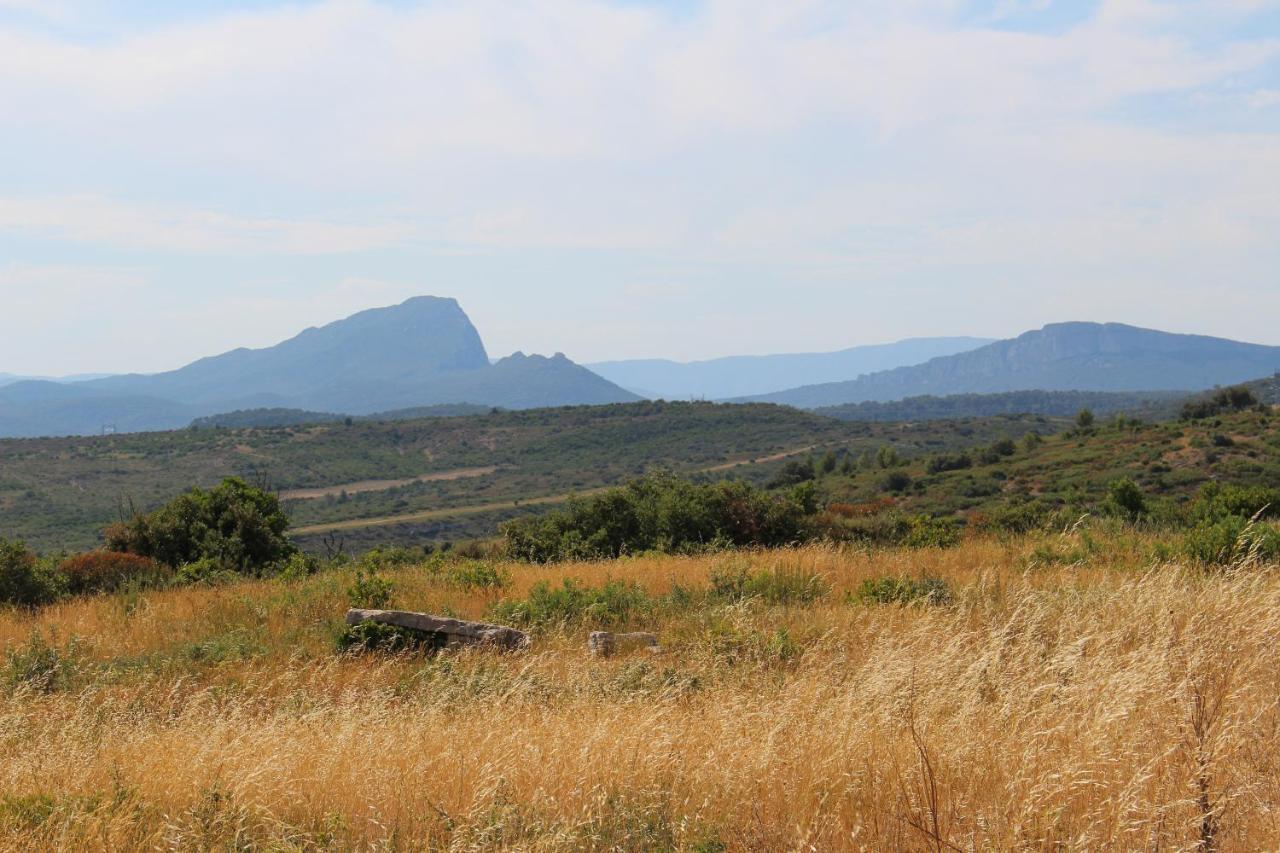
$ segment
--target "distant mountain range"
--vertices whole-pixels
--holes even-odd
[[[639,398],[560,355],[546,357],[517,353],[492,364],[477,331],[455,300],[420,296],[395,307],[368,310],[321,328],[312,328],[276,346],[256,350],[240,349],[198,361],[175,371],[151,375],[122,375],[67,384],[47,381],[19,381],[0,388],[0,437],[96,433],[106,425],[124,432],[181,427],[198,417],[245,409],[286,408],[361,415],[390,410],[462,403],[513,409],[622,402]]]
[[[0,387],[2,387],[24,381],[44,381],[58,383],[73,383],[108,377],[111,374],[95,374],[75,375],[60,377],[24,376],[0,372]]]
[[[796,387],[797,383],[809,384],[849,380],[865,374],[924,362],[930,359],[971,350],[992,343],[991,339],[967,337],[935,337],[908,339],[888,344],[859,346],[835,352],[726,357],[703,361],[683,362],[659,359],[609,361],[585,365],[591,370],[608,380],[639,395],[653,399],[723,399],[770,393]]]
[[[1082,391],[1049,391],[1029,390],[985,394],[925,395],[893,401],[868,401],[814,409],[813,413],[848,421],[900,422],[925,421],[1032,414],[1053,417],[1074,417],[1084,408],[1099,416],[1119,413],[1144,419],[1170,419],[1177,416],[1181,403],[1189,398],[1185,391],[1132,392]]]
[[[735,400],[777,403],[812,409],[871,401],[890,401],[926,395],[984,394],[1023,390],[1064,391],[1192,391],[1269,376],[1280,368],[1280,347],[1243,343],[1212,337],[1168,333],[1120,324],[1071,322],[1049,325],[1013,339],[1000,341],[963,353],[935,358],[921,364],[874,373],[846,381],[802,386],[785,391]]]

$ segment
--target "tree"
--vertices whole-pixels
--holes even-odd
[[[877,454],[877,462],[880,468],[885,469],[896,467],[899,463],[899,458],[895,449],[889,445],[884,445],[879,450]]]
[[[1079,411],[1076,417],[1076,425],[1082,431],[1090,430],[1094,425],[1095,421],[1095,417],[1092,411],[1088,408],[1084,408]]]
[[[837,463],[837,458],[833,450],[828,450],[822,459],[821,464],[821,469],[823,473],[832,473],[836,469]]]
[[[1130,479],[1124,478],[1113,481],[1109,486],[1109,492],[1107,501],[1110,508],[1114,513],[1132,521],[1136,520],[1147,513],[1146,499],[1139,486]]]
[[[202,560],[210,560],[234,571],[256,573],[293,555],[297,549],[286,537],[289,521],[276,496],[236,478],[229,478],[209,491],[195,488],[152,513],[133,517],[104,531],[108,549],[148,557],[174,568]]]

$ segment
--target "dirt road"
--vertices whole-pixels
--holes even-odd
[[[571,493],[467,506],[443,508],[390,516],[332,522],[296,528],[291,532],[297,535],[307,535],[436,520],[444,518],[481,514],[525,507],[563,503],[573,495],[584,496],[599,494],[613,487],[605,486]],[[755,458],[727,462],[699,469],[696,473],[711,473],[729,470],[744,464],[774,462],[812,451],[817,445],[810,445],[805,447]]]

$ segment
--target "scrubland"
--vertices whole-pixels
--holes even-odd
[[[476,649],[434,655],[337,652],[353,571],[73,599],[38,610],[0,613],[0,642],[6,648],[0,709],[0,847],[7,849],[369,849],[685,850],[1266,849],[1280,845],[1280,573],[1253,560],[1213,570],[1171,564],[1153,535],[1115,529],[1012,538],[974,537],[953,548],[860,550],[827,546],[695,556],[642,556],[595,564],[415,564],[385,571],[396,607],[479,618],[518,617],[535,635],[530,651],[506,654]],[[656,630],[664,650],[594,660],[584,647],[592,626]]]

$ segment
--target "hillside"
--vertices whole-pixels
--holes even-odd
[[[151,509],[195,484],[209,487],[228,475],[241,476],[287,493],[308,490],[321,497],[288,501],[296,526],[311,527],[431,512],[434,516],[400,524],[357,525],[345,534],[351,544],[491,536],[499,520],[530,509],[531,500],[612,484],[659,466],[682,472],[734,473],[765,481],[790,453],[806,453],[812,447],[839,447],[858,452],[891,445],[904,457],[1055,427],[1039,418],[1003,418],[922,425],[844,423],[783,407],[699,403],[637,404],[497,412],[482,415],[389,422],[367,420],[264,429],[188,429],[166,432],[74,438],[0,440],[0,536],[23,538],[43,549],[92,546],[102,526],[130,508]],[[737,467],[737,462],[773,456],[773,462]],[[453,518],[449,511],[467,509],[465,517]]]
[[[1112,482],[1123,478],[1132,479],[1153,503],[1153,509],[1184,507],[1207,482],[1273,487],[1280,483],[1280,418],[1273,413],[1249,411],[1206,420],[1142,424],[1126,420],[1103,422],[1087,431],[1072,430],[1033,443],[1018,443],[1001,454],[990,448],[974,452],[945,454],[945,458],[919,457],[894,471],[896,483],[883,470],[862,468],[846,475],[838,472],[819,477],[820,490],[826,500],[863,505],[886,501],[883,509],[906,515],[923,512],[934,515],[997,516],[1029,507],[1046,512],[1062,511],[1072,518],[1097,511]]]
[[[586,365],[601,376],[640,395],[655,399],[722,399],[769,393],[808,384],[849,380],[868,373],[921,363],[933,358],[974,349],[992,342],[988,339],[965,337],[912,338],[889,344],[855,347],[835,352],[726,357],[702,361],[682,362],[660,359],[609,361]]]
[[[558,354],[551,358],[518,354],[492,364],[477,331],[455,300],[421,296],[394,307],[369,310],[319,328],[313,328],[275,346],[257,350],[239,349],[161,374],[115,376],[65,385],[43,382],[16,382],[0,389],[0,435],[18,436],[94,434],[107,424],[129,431],[172,428],[195,418],[224,412],[266,408],[286,408],[359,415],[404,408],[463,403],[510,408],[617,403],[637,398]]]
[[[888,401],[926,395],[984,394],[1021,390],[1065,391],[1072,390],[1124,392],[1143,391],[1190,391],[1236,383],[1274,373],[1280,366],[1280,348],[1194,335],[1173,334],[1118,324],[1060,323],[960,354],[936,358],[922,364],[876,373],[850,381],[809,386],[750,398],[758,402],[774,402],[808,409],[869,401]]]
[[[1002,393],[912,397],[897,401],[852,403],[812,410],[817,414],[849,421],[918,421],[1020,414],[1035,414],[1059,417],[1073,417],[1081,410],[1086,408],[1098,415],[1109,415],[1122,412],[1130,416],[1153,418],[1177,417],[1178,403],[1187,396],[1179,392],[1015,391]]]

